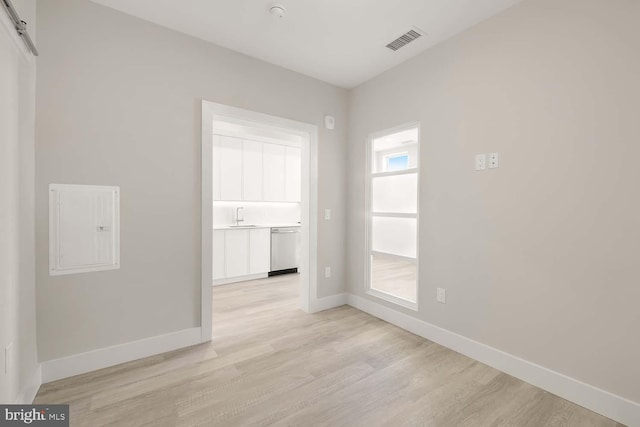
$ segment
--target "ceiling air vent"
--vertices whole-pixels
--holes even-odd
[[[386,47],[394,51],[396,51],[408,44],[412,42],[423,35],[423,32],[415,27],[410,30],[393,41],[386,45]]]

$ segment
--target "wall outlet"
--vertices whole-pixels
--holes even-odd
[[[486,154],[477,154],[475,158],[475,167],[476,171],[486,170]]]
[[[331,218],[331,209],[325,209],[325,213],[324,218],[326,220],[330,220]]]
[[[330,278],[331,276],[331,267],[325,267],[325,278]]]
[[[499,152],[489,153],[489,168],[492,169],[499,168]]]
[[[446,289],[442,288],[437,288],[437,302],[444,304],[446,304]]]
[[[5,349],[5,365],[4,370],[6,375],[7,374],[11,371],[13,362],[12,357],[12,351],[13,343],[9,343],[7,347]]]

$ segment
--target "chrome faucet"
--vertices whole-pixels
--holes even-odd
[[[235,215],[236,226],[238,226],[240,222],[244,222],[244,212],[243,214],[244,207],[238,207],[236,210],[236,217]]]

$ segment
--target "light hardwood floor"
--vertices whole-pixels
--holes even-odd
[[[371,287],[375,289],[415,303],[417,300],[417,272],[416,263],[405,260],[396,256],[378,253],[372,254],[371,271]]]
[[[621,425],[466,357],[347,306],[312,315],[305,314],[298,309],[297,274],[213,288],[215,340],[209,343],[42,385],[35,403],[70,403],[71,426],[215,426],[265,425],[288,426],[561,426],[592,427]]]

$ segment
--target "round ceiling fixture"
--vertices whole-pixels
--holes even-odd
[[[269,10],[272,15],[278,18],[283,18],[286,14],[286,10],[284,6],[280,4],[275,4],[271,6]]]

